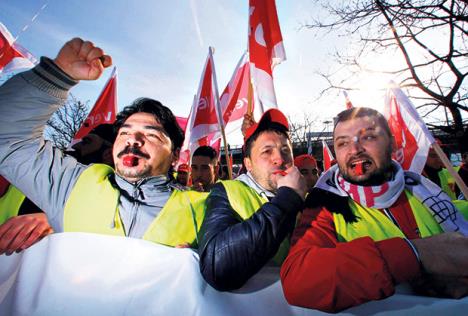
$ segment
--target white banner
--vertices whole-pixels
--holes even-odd
[[[80,233],[63,233],[51,235],[24,252],[10,256],[0,255],[0,315],[87,315],[227,315],[323,315],[327,313],[290,306],[284,299],[277,267],[267,267],[262,270],[241,289],[234,293],[218,292],[205,283],[199,272],[198,255],[190,249],[175,249],[137,239]],[[397,294],[385,300],[372,302],[347,310],[344,315],[394,314],[429,315],[465,315],[468,307],[468,297],[461,300],[439,299],[415,296],[399,289]]]

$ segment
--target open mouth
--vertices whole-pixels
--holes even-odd
[[[360,175],[364,174],[367,170],[369,170],[372,165],[372,161],[371,161],[367,159],[360,159],[356,160],[353,160],[349,165],[356,175]]]
[[[133,167],[137,166],[139,161],[139,157],[138,156],[130,155],[125,155],[122,160],[124,166],[129,167]]]

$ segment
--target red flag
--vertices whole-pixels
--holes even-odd
[[[211,50],[211,48],[204,67],[198,92],[194,102],[195,107],[192,107],[190,125],[190,133],[189,144],[192,144],[214,132],[219,132],[219,128],[218,119],[215,101],[215,87],[213,78],[214,74],[213,70],[214,68]]]
[[[332,165],[334,160],[334,158],[327,144],[324,140],[322,140],[323,150],[323,165],[324,171],[328,170]]]
[[[260,102],[260,106],[257,111],[263,112],[270,108],[277,108],[277,104],[276,99],[273,82],[273,67],[286,59],[283,43],[274,0],[249,0],[249,36],[248,40],[250,61],[252,65],[252,78],[255,91]]]
[[[220,104],[223,115],[223,120],[226,127],[226,133],[228,134],[234,131],[239,130],[242,124],[243,118],[247,111],[248,105],[248,92],[250,80],[250,67],[246,53],[244,53],[238,63],[229,83],[224,90],[220,98]]]
[[[217,142],[220,137],[220,129],[218,115],[216,100],[217,88],[215,82],[215,78],[214,65],[211,46],[206,60],[199,87],[198,92],[194,99],[188,120],[187,127],[185,133],[185,138],[178,164],[185,163],[189,163],[190,153],[200,146],[205,145],[214,147],[219,153],[219,145]]]
[[[387,90],[385,101],[384,114],[388,121],[391,130],[396,142],[396,150],[393,158],[401,164],[404,170],[409,170],[417,173],[421,173],[425,164],[430,146],[435,140],[420,117],[410,100],[396,84],[391,83],[391,87]]]
[[[187,125],[188,119],[188,118],[176,116],[176,120],[179,125],[184,132],[185,130]]]
[[[343,94],[345,98],[345,101],[346,109],[350,109],[353,108],[353,105],[351,101],[348,96],[347,92],[343,90]]]
[[[86,119],[83,124],[75,135],[74,141],[81,139],[89,133],[92,129],[101,124],[110,124],[114,122],[116,118],[117,106],[117,74],[115,66],[109,79],[91,111]]]
[[[1,22],[0,25],[0,74],[9,72],[21,69],[25,69],[33,67],[37,62],[33,55],[20,45],[16,43],[10,32],[8,30]]]

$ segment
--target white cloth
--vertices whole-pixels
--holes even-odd
[[[51,235],[22,253],[10,256],[0,255],[0,315],[81,315],[235,315],[326,315],[321,312],[288,305],[283,295],[278,268],[266,267],[257,274],[241,289],[234,293],[218,292],[204,282],[199,272],[198,255],[189,249],[174,249],[138,239],[81,233],[62,233]],[[468,307],[468,297],[460,300],[440,299],[410,295],[407,290],[399,288],[396,294],[384,300],[371,302],[346,310],[343,315],[397,314],[426,315],[436,314],[455,315],[465,315]]]

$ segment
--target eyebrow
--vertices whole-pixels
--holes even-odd
[[[370,126],[364,129],[361,129],[361,133],[362,133],[370,131],[376,131],[377,129],[377,128],[373,126]],[[353,137],[351,136],[339,136],[335,138],[335,141],[341,139],[345,139]]]
[[[158,131],[164,133],[167,137],[168,135],[168,134],[164,128],[158,126],[150,125],[146,125],[142,128],[149,130],[153,130]],[[130,128],[133,126],[130,124],[124,124],[120,127],[123,128]]]

